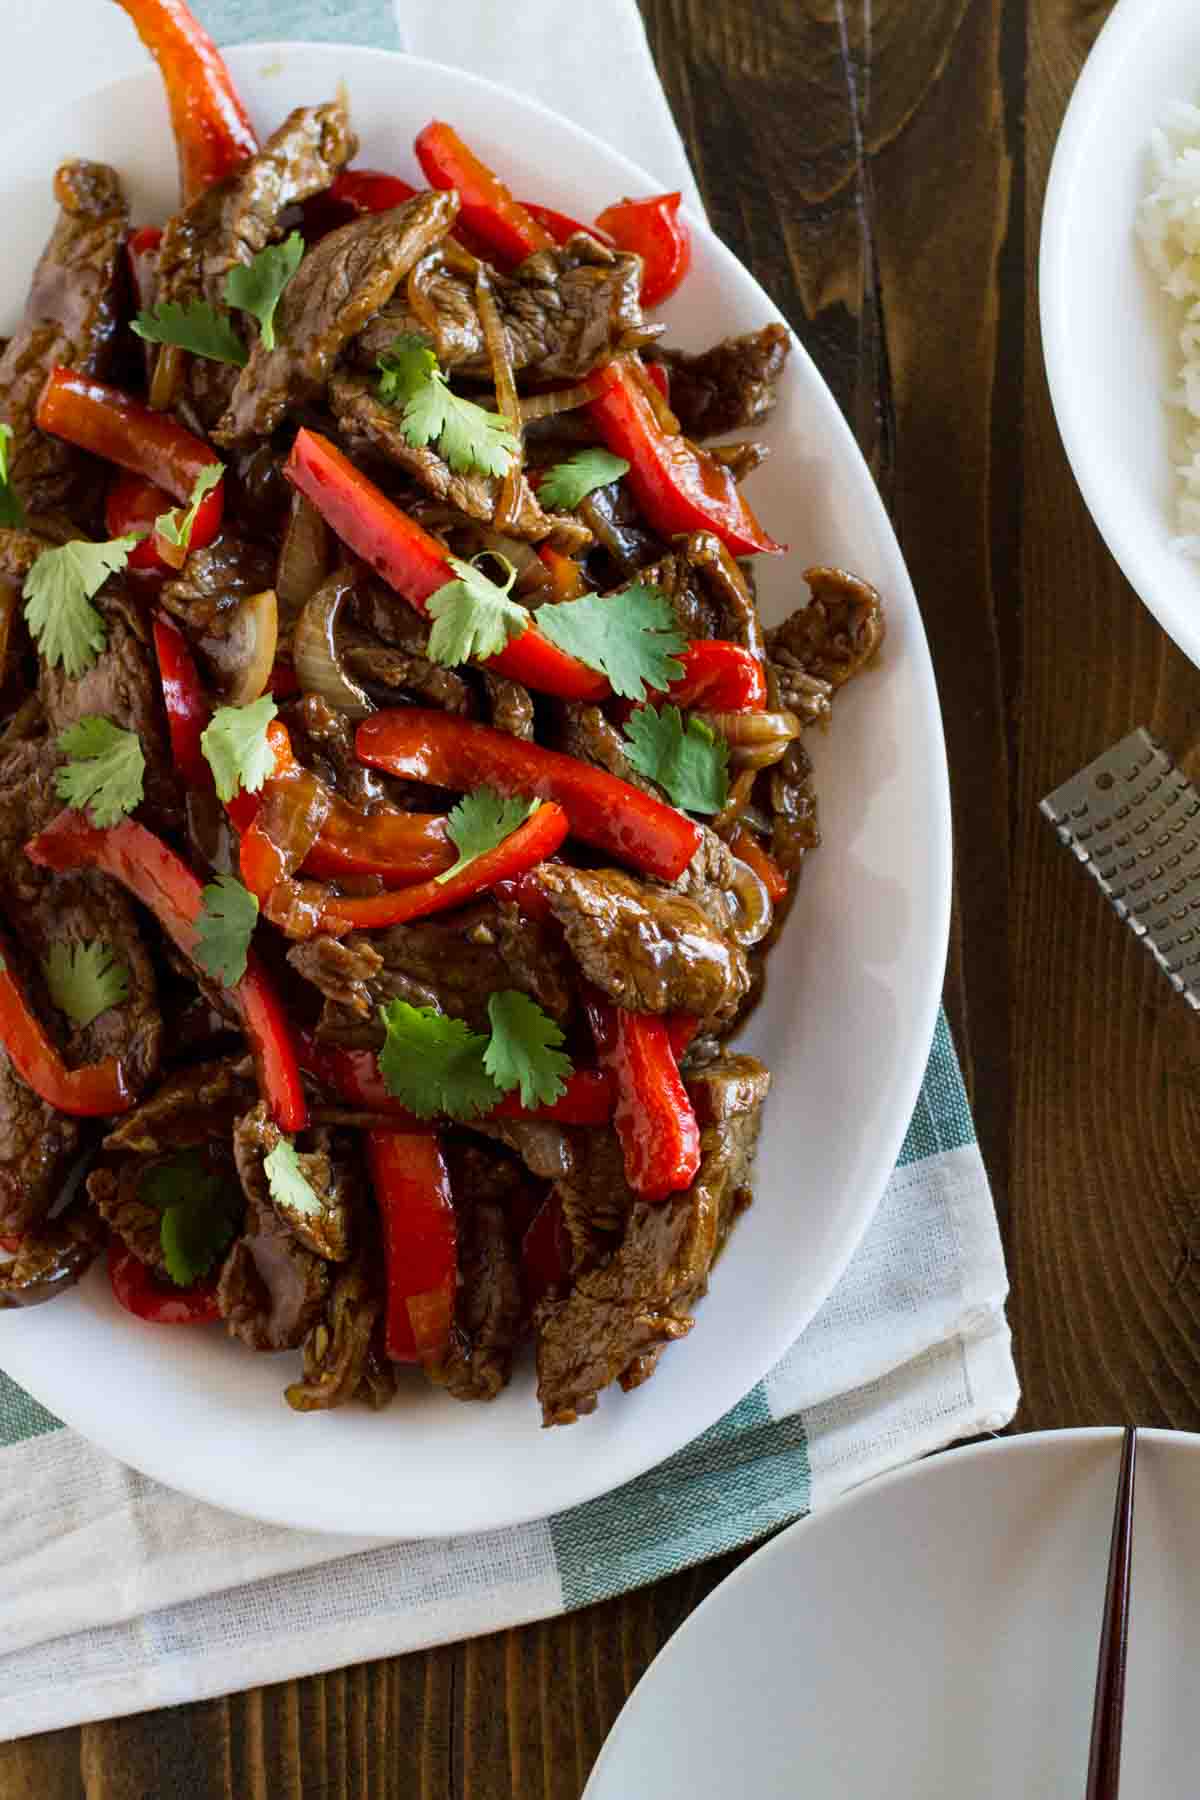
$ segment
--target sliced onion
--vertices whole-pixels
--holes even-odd
[[[167,411],[172,406],[182,379],[184,352],[176,345],[164,344],[159,347],[148,397],[149,406],[156,411]]]
[[[694,714],[729,745],[731,766],[737,770],[764,768],[780,760],[790,742],[801,734],[801,723],[793,712],[781,710],[773,712],[719,712],[699,711]]]
[[[278,613],[275,590],[268,589],[242,599],[230,614],[223,615],[222,635],[201,638],[198,645],[212,667],[225,702],[232,705],[245,705],[260,697],[269,683],[278,645]]]
[[[498,410],[516,435],[516,447],[504,476],[495,513],[495,525],[503,532],[515,517],[520,505],[524,456],[523,423],[510,347],[486,265],[480,262],[476,272],[475,289],[476,303],[492,372]]]
[[[749,947],[759,942],[769,930],[773,916],[773,906],[764,881],[745,861],[733,856],[735,870],[732,891],[737,901],[738,910],[730,925],[730,929],[740,945]]]
[[[321,584],[305,605],[296,624],[293,641],[293,663],[302,691],[317,694],[351,718],[360,720],[375,710],[365,691],[345,671],[337,651],[336,626],[341,607],[354,586],[353,576],[347,570],[338,570]]]
[[[330,534],[322,515],[300,492],[294,490],[276,571],[276,594],[286,630],[330,572]]]
[[[590,402],[595,397],[587,384],[577,384],[572,386],[525,397],[519,401],[520,414],[523,423],[551,417],[560,413],[576,409]]]

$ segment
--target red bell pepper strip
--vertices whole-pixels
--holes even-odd
[[[640,297],[643,307],[652,307],[662,302],[679,287],[691,264],[691,237],[687,225],[679,216],[682,194],[675,192],[635,201],[627,199],[606,209],[597,216],[596,224],[608,233],[620,249],[641,255],[643,266]]]
[[[177,149],[183,198],[186,203],[236,170],[259,146],[225,64],[212,39],[181,0],[119,0],[159,66],[165,87]]]
[[[328,189],[304,202],[302,235],[309,247],[330,231],[360,216],[389,211],[413,198],[419,191],[406,181],[390,174],[370,169],[351,168],[342,170]]]
[[[201,738],[210,721],[211,711],[202,689],[194,660],[183,633],[173,620],[159,614],[153,622],[153,636],[166,712],[174,766],[188,789],[211,786],[212,772],[202,750]]]
[[[555,853],[568,833],[568,817],[563,808],[552,801],[543,805],[508,837],[444,882],[434,880],[368,897],[330,897],[321,909],[318,929],[329,932],[380,929],[455,908],[487,890],[496,882],[519,874]]]
[[[526,213],[545,229],[557,245],[564,245],[570,237],[581,232],[603,243],[607,248],[617,248],[615,239],[603,228],[598,220],[592,225],[585,224],[561,212],[538,203],[525,201],[520,203]]]
[[[641,384],[641,367],[627,358],[617,358],[588,379],[594,397],[586,409],[606,447],[630,463],[627,482],[645,518],[664,538],[708,529],[717,534],[736,557],[760,553],[781,553],[784,548],[763,530],[727,468],[681,435],[664,431]]]
[[[162,228],[155,226],[144,226],[133,231],[126,242],[126,252],[133,291],[135,309],[140,310],[149,305],[152,279],[156,271],[158,254],[163,236]]]
[[[658,390],[664,400],[669,406],[670,394],[669,372],[666,364],[656,361],[648,361],[643,364],[644,373]]]
[[[317,841],[303,864],[303,873],[323,880],[338,880],[347,875],[379,875],[388,887],[419,881],[442,873],[457,861],[457,851],[450,838],[443,815],[410,813],[388,809],[368,814],[352,806],[339,795],[332,794],[329,814]]]
[[[203,906],[202,882],[174,851],[137,821],[127,817],[105,830],[93,826],[84,812],[66,810],[24,848],[26,854],[37,866],[63,870],[94,866],[113,876],[157,916],[162,928],[186,957],[194,958],[197,920]],[[263,966],[251,948],[245,975],[233,990],[256,1061],[261,1091],[279,1128],[290,1133],[304,1129],[307,1112],[295,1049],[283,1007]]]
[[[585,1005],[601,1066],[612,1071],[618,1088],[613,1124],[622,1148],[626,1179],[636,1194],[656,1202],[691,1185],[700,1164],[700,1134],[694,1110],[679,1073],[663,1016],[635,1013],[616,1006],[594,990],[585,995]]]
[[[289,882],[314,846],[330,810],[331,791],[312,772],[298,767],[294,774],[287,773],[267,780],[257,795],[259,807],[249,828],[240,836],[239,861],[242,882],[264,908],[277,883]]]
[[[552,1286],[556,1286],[567,1280],[571,1258],[571,1246],[565,1223],[561,1200],[553,1189],[536,1213],[522,1236],[520,1251],[520,1262],[526,1305],[531,1309]]]
[[[386,1269],[385,1350],[393,1361],[418,1362],[440,1355],[449,1346],[457,1281],[457,1229],[448,1170],[435,1131],[410,1132],[371,1130],[365,1134],[366,1153],[382,1226]]]
[[[23,1242],[24,1234],[0,1236],[0,1249],[14,1256],[18,1254]]]
[[[667,882],[677,880],[700,845],[701,831],[683,813],[613,775],[571,757],[474,722],[427,709],[407,708],[377,712],[359,724],[355,751],[362,762],[411,779],[464,792],[486,784],[504,794],[555,801],[566,811],[571,834]]]
[[[306,427],[298,433],[284,468],[285,475],[315,506],[338,536],[422,615],[429,596],[455,578],[445,547],[392,503],[334,444]],[[487,659],[485,666],[530,688],[570,700],[600,700],[611,692],[604,677],[550,643],[532,624],[497,655]]]
[[[105,521],[110,538],[141,532],[145,534],[128,555],[128,568],[175,574],[158,554],[154,539],[155,520],[175,506],[174,498],[145,477],[126,471],[115,474],[105,496]]]
[[[578,598],[584,588],[583,574],[580,563],[556,550],[548,544],[544,543],[537,547],[537,555],[550,574],[556,603]]]
[[[414,146],[418,161],[430,185],[437,190],[456,189],[460,197],[460,219],[467,229],[485,242],[509,264],[515,265],[538,251],[555,247],[552,234],[513,197],[507,187],[465,144],[450,125],[434,120],[418,134]]]
[[[398,1129],[429,1130],[429,1124],[413,1115],[388,1089],[379,1068],[377,1053],[371,1049],[319,1043],[307,1033],[300,1033],[297,1040],[300,1065],[349,1105],[395,1117]],[[566,1079],[564,1092],[553,1102],[530,1108],[521,1105],[518,1091],[505,1095],[485,1117],[489,1119],[535,1119],[568,1125],[597,1126],[610,1122],[615,1098],[615,1086],[608,1072],[592,1068],[574,1070]]]
[[[36,422],[39,428],[152,481],[178,503],[187,504],[199,472],[220,460],[210,445],[163,412],[154,411],[121,390],[57,365],[47,378],[37,405]],[[223,481],[206,494],[198,513],[191,543],[209,542],[219,527],[223,505]],[[202,540],[197,534],[203,516],[207,536]]]
[[[749,866],[761,879],[773,904],[778,904],[789,893],[789,884],[787,876],[781,867],[762,846],[753,833],[745,827],[739,827],[729,840],[729,847],[734,855]]]
[[[0,1041],[17,1073],[34,1092],[56,1110],[79,1117],[101,1117],[127,1111],[134,1101],[121,1063],[114,1057],[73,1069],[67,1067],[4,960],[0,958]]]
[[[711,711],[759,711],[765,709],[767,697],[766,677],[761,661],[743,646],[727,640],[693,640],[676,658],[683,666],[684,673],[671,682],[666,697],[682,708],[702,706]],[[648,698],[657,703],[665,696],[653,692]]]
[[[131,1250],[114,1239],[109,1243],[108,1266],[110,1284],[114,1297],[125,1310],[143,1321],[159,1324],[203,1324],[217,1321],[220,1317],[215,1274],[183,1289],[168,1286]]]

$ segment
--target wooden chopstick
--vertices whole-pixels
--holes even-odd
[[[1125,1686],[1137,1444],[1137,1427],[1126,1426],[1114,1512],[1094,1702],[1086,1800],[1118,1800]]]

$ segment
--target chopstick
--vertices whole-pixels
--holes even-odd
[[[1095,1690],[1086,1800],[1118,1800],[1126,1666],[1137,1443],[1137,1428],[1129,1425],[1125,1430],[1113,1522]]]

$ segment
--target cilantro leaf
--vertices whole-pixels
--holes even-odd
[[[515,990],[492,992],[487,1005],[493,1034],[484,1056],[484,1065],[497,1087],[506,1092],[519,1086],[521,1103],[527,1107],[552,1103],[565,1091],[566,1078],[573,1072],[570,1058],[560,1050],[565,1036],[557,1023],[525,993]]]
[[[257,898],[232,875],[221,875],[203,889],[201,911],[196,922],[196,941],[192,956],[199,967],[226,987],[234,987],[245,975],[249,945],[258,918],[259,906]]]
[[[458,1020],[395,998],[380,1010],[387,1037],[377,1059],[387,1090],[421,1119],[440,1114],[468,1122],[493,1108],[500,1096],[483,1063],[489,1040]]]
[[[267,350],[273,350],[276,343],[273,324],[275,310],[283,291],[297,270],[305,252],[305,243],[299,231],[293,231],[283,243],[266,247],[252,258],[249,264],[240,264],[231,269],[226,279],[225,296],[227,303],[251,314],[259,322],[262,346]]]
[[[638,582],[619,593],[610,595],[591,594],[539,608],[537,623],[543,634],[560,649],[605,674],[615,694],[638,701],[644,700],[647,688],[662,690],[685,672],[673,654],[686,648],[687,640],[679,630],[672,607],[660,589]]]
[[[447,832],[459,852],[457,863],[434,878],[442,885],[461,872],[480,856],[498,846],[538,809],[539,801],[505,797],[489,787],[483,786],[464,796],[447,816]]]
[[[511,567],[507,583],[502,589],[473,565],[451,556],[447,559],[459,577],[433,592],[425,609],[434,622],[426,653],[431,660],[449,667],[467,661],[472,655],[484,658],[501,652],[510,640],[524,632],[532,622],[529,610],[508,597],[517,571]]]
[[[93,823],[102,828],[114,825],[121,817],[134,811],[143,798],[144,756],[139,738],[134,732],[118,728],[102,715],[87,715],[58,736],[57,748],[72,760],[56,771],[55,786],[58,797],[77,810],[89,809]]]
[[[104,1012],[128,999],[128,968],[118,961],[111,946],[100,940],[68,946],[64,941],[54,941],[41,965],[52,1002],[78,1027],[85,1028]]]
[[[9,480],[9,457],[14,434],[11,426],[0,421],[0,526],[19,528],[25,525],[25,515],[22,502]]]
[[[692,812],[715,814],[721,811],[728,797],[728,745],[697,717],[689,717],[685,731],[679,707],[668,705],[658,708],[646,705],[635,710],[624,727],[629,760],[638,771],[660,784],[675,804]]]
[[[206,301],[195,299],[185,303],[165,301],[150,310],[140,310],[132,326],[134,332],[148,342],[174,345],[204,358],[244,367],[248,360],[248,353],[229,319]]]
[[[201,747],[212,771],[218,795],[223,802],[228,802],[241,787],[249,792],[258,791],[274,769],[274,753],[268,735],[268,728],[277,715],[277,707],[272,697],[268,694],[245,706],[226,706],[217,709],[201,736]]]
[[[272,1198],[280,1205],[306,1216],[323,1214],[325,1207],[305,1175],[293,1143],[286,1137],[281,1137],[277,1145],[264,1159],[263,1167],[267,1177]]]
[[[186,509],[176,508],[158,516],[155,521],[155,532],[173,546],[184,548],[188,546],[200,507],[205,496],[220,483],[224,472],[223,464],[215,462],[201,469],[194,482]]]
[[[479,472],[500,478],[506,474],[519,445],[508,419],[454,393],[433,352],[416,333],[403,334],[376,360],[380,371],[378,394],[385,403],[402,409],[402,434],[414,449],[434,443],[454,473]]]
[[[538,502],[545,508],[566,511],[573,510],[592,492],[618,479],[628,472],[630,465],[627,460],[599,447],[585,447],[549,469],[537,487]]]
[[[32,565],[24,581],[25,617],[43,659],[51,666],[61,663],[69,677],[76,678],[90,668],[107,641],[104,620],[89,602],[109,577],[122,571],[141,534],[132,534],[102,543],[74,540],[42,552]]]
[[[209,1167],[201,1150],[191,1149],[152,1166],[138,1183],[138,1200],[160,1212],[160,1240],[168,1276],[177,1286],[190,1287],[207,1273],[233,1238],[243,1210],[243,1201],[231,1182]]]

